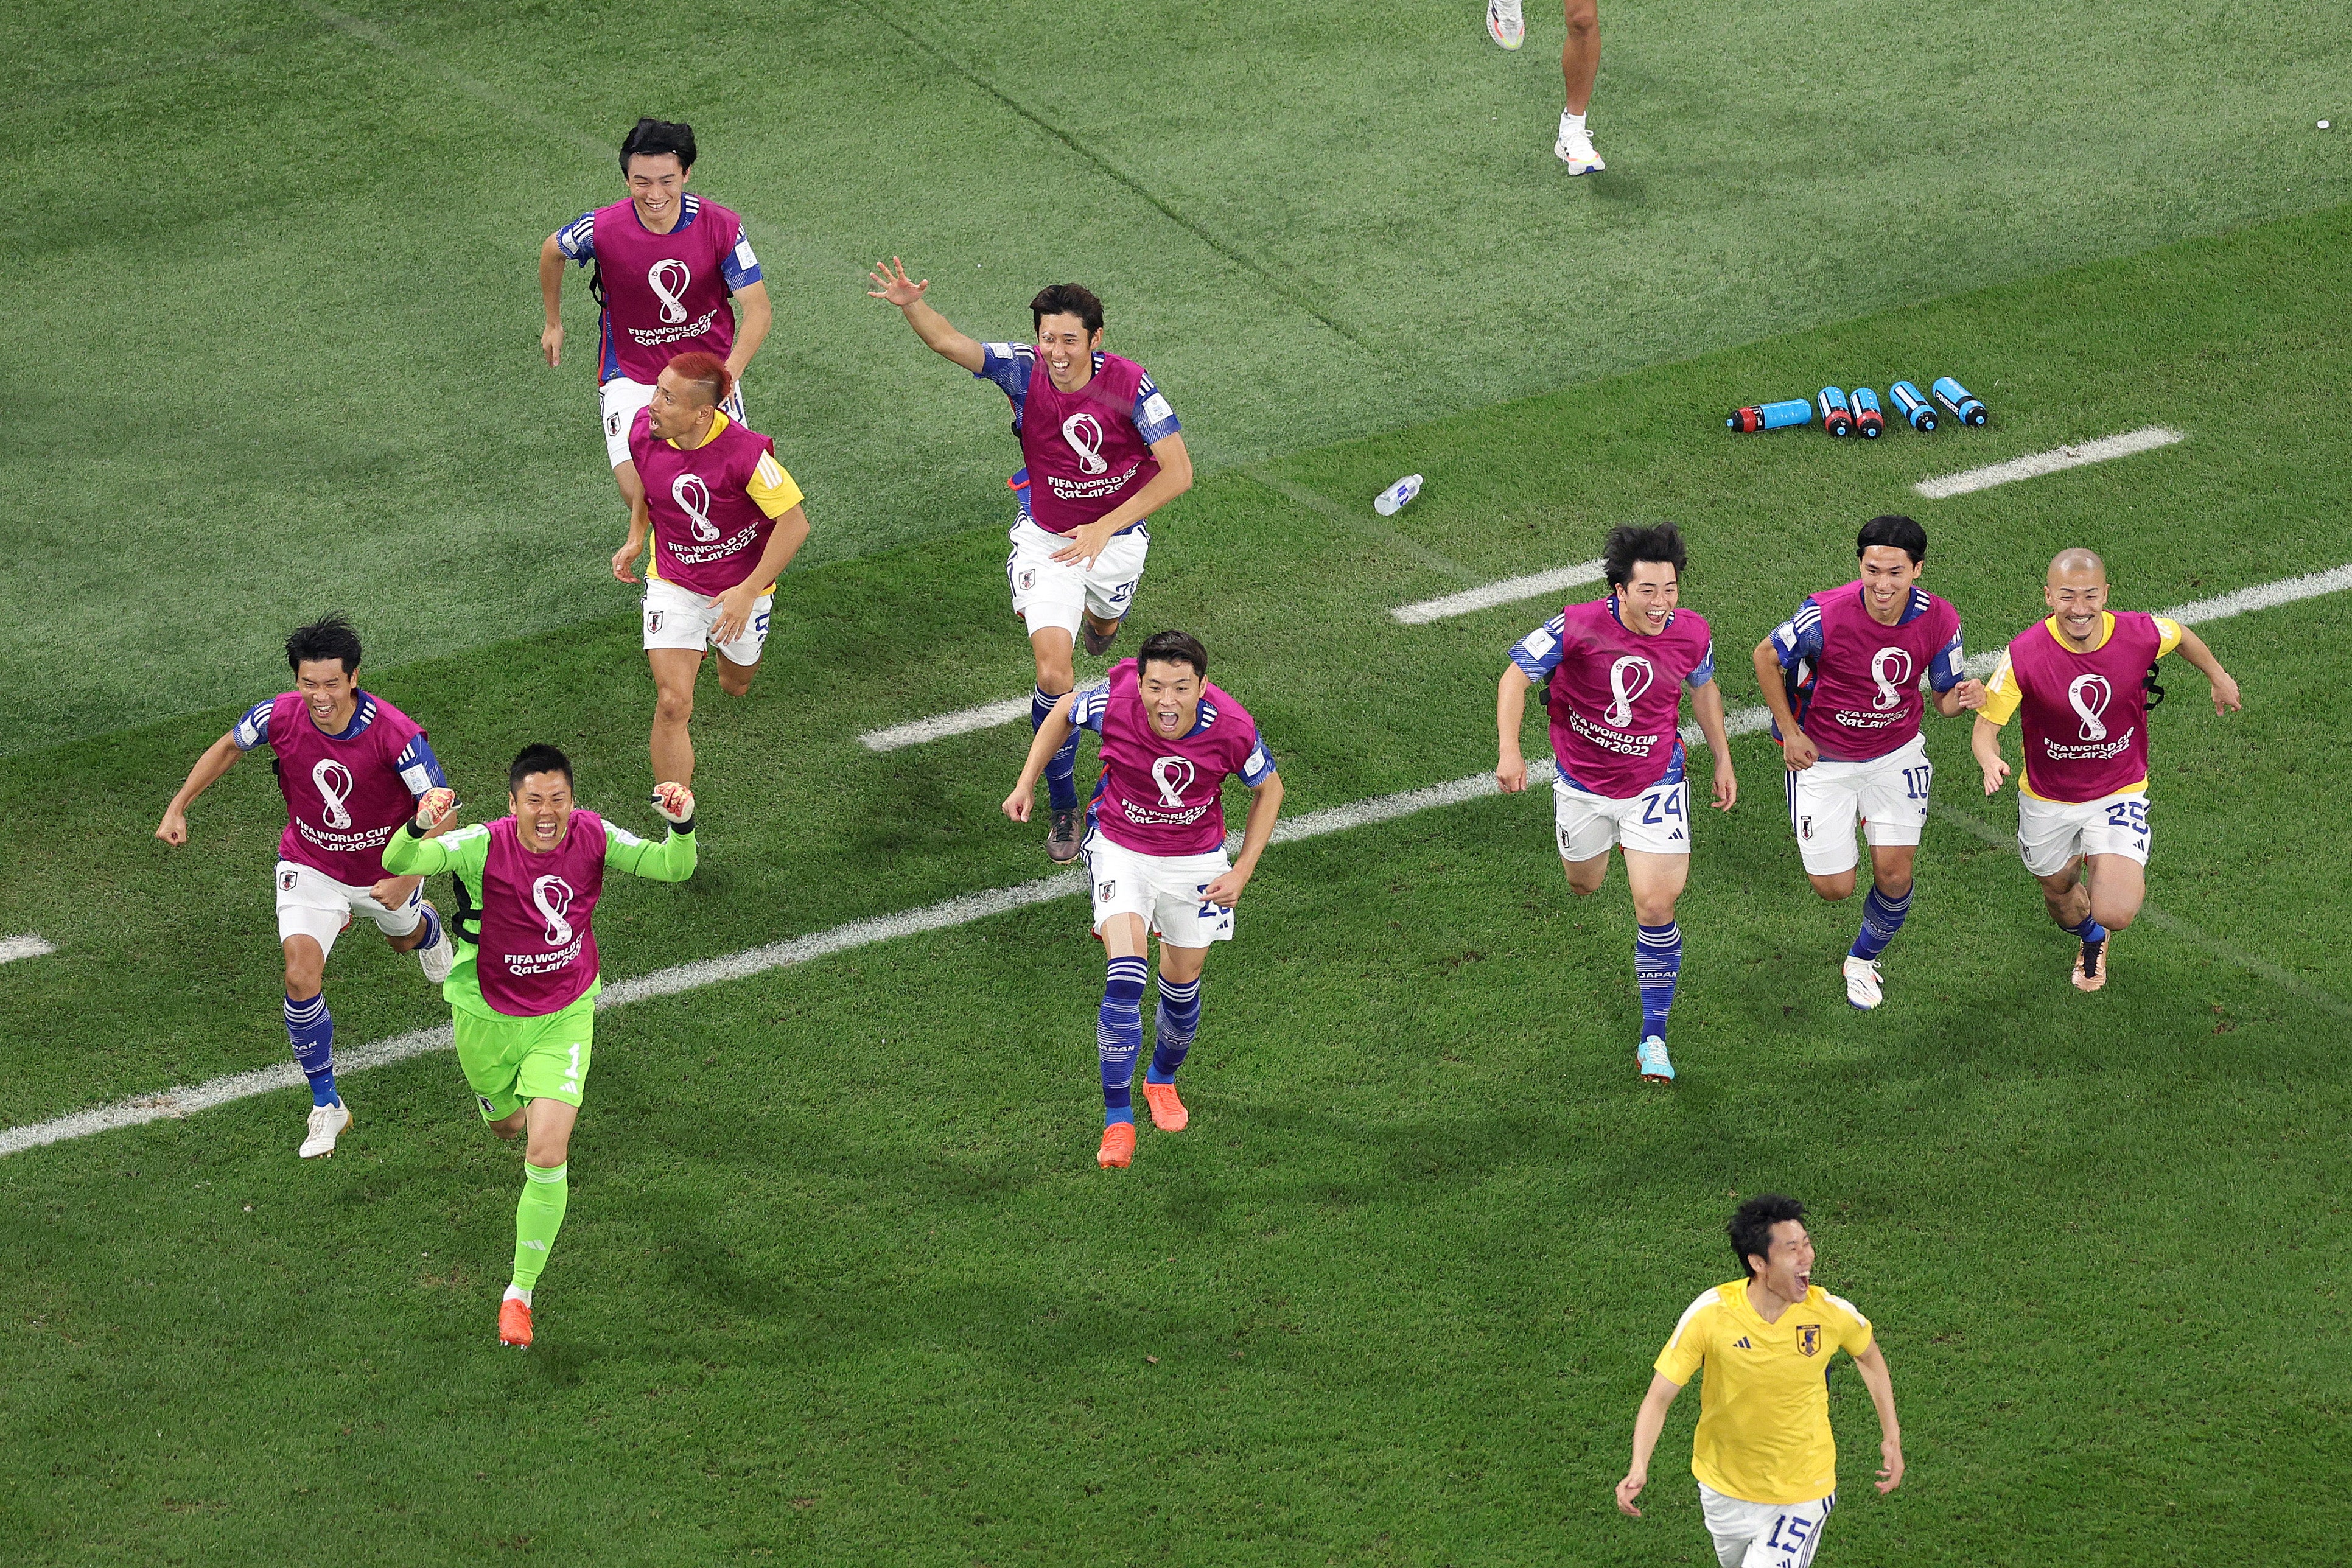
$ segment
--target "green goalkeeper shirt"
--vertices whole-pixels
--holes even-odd
[[[461,885],[461,900],[467,908],[480,907],[485,863],[490,847],[490,825],[476,824],[425,839],[406,829],[394,833],[383,852],[387,875],[401,876],[450,872]],[[682,882],[692,877],[698,855],[691,823],[684,833],[674,827],[659,844],[640,837],[606,820],[604,867],[659,881]],[[482,995],[477,972],[477,947],[451,919],[446,924],[455,948],[456,961],[443,986],[445,998],[453,1007],[487,1017],[504,1018]],[[585,994],[592,996],[601,988],[601,976]]]

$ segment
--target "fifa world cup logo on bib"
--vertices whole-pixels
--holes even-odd
[[[721,530],[708,516],[712,497],[707,484],[695,474],[688,473],[679,476],[672,484],[671,498],[688,516],[692,534],[698,542],[708,542],[718,540],[721,535]]]
[[[1107,471],[1109,463],[1099,455],[1105,434],[1094,415],[1082,411],[1066,417],[1060,430],[1078,458],[1082,471],[1089,475],[1098,475]]]
[[[352,818],[344,804],[352,790],[353,779],[347,767],[340,762],[331,758],[319,761],[312,769],[312,779],[321,796],[323,815],[328,826],[337,830],[350,829]]]
[[[1870,672],[1877,689],[1873,707],[1881,711],[1899,707],[1903,700],[1903,688],[1910,684],[1913,673],[1911,658],[1904,648],[1889,647],[1880,648],[1871,658]]]
[[[1183,795],[1197,776],[1193,762],[1181,756],[1165,756],[1155,760],[1150,773],[1160,792],[1160,805],[1179,808],[1184,805]]]
[[[2103,721],[2103,714],[2112,700],[2112,687],[2105,677],[2095,674],[2085,674],[2075,677],[2068,688],[2068,700],[2080,720],[2079,739],[2085,742],[2103,742],[2109,732]]]
[[[544,937],[551,946],[559,947],[569,942],[574,932],[565,915],[575,893],[561,877],[551,874],[541,876],[532,884],[531,895],[535,907],[545,921]]]
[[[691,281],[691,271],[685,262],[675,258],[663,258],[651,265],[647,273],[647,285],[659,299],[661,318],[666,324],[683,323],[688,316],[684,296]]]
[[[1633,703],[1647,690],[1654,680],[1654,670],[1649,660],[1640,656],[1625,656],[1616,659],[1608,675],[1613,700],[1604,714],[1606,723],[1623,729],[1633,721]]]

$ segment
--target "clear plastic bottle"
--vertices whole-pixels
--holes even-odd
[[[1377,512],[1383,516],[1392,516],[1418,495],[1424,482],[1423,475],[1412,474],[1401,479],[1386,489],[1376,497],[1373,504]]]

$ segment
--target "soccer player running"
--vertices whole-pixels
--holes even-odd
[[[1741,1204],[1727,1230],[1747,1278],[1706,1290],[1687,1308],[1655,1363],[1653,1381],[1635,1418],[1630,1470],[1614,1489],[1620,1510],[1639,1519],[1636,1500],[1648,1484],[1648,1467],[1669,1408],[1687,1381],[1706,1368],[1692,1460],[1706,1523],[1722,1568],[1803,1568],[1812,1561],[1823,1523],[1836,1502],[1836,1450],[1828,1415],[1827,1367],[1840,1349],[1852,1356],[1875,1408],[1882,1434],[1876,1487],[1882,1496],[1900,1486],[1906,1468],[1889,1372],[1870,1322],[1853,1304],[1811,1282],[1816,1253],[1798,1200],[1771,1194]]]
[[[1136,658],[1115,664],[1104,682],[1057,700],[1034,735],[1023,772],[1002,809],[1015,823],[1031,819],[1035,782],[1080,727],[1099,735],[1101,773],[1089,810],[1086,852],[1092,895],[1093,928],[1108,952],[1108,972],[1097,1033],[1106,1123],[1097,1159],[1102,1168],[1128,1167],[1137,1148],[1131,1083],[1140,1043],[1149,935],[1161,939],[1156,1037],[1143,1090],[1155,1127],[1172,1133],[1190,1121],[1173,1080],[1195,1037],[1201,1016],[1201,979],[1210,943],[1233,938],[1235,907],[1270,839],[1283,796],[1282,781],[1249,713],[1206,678],[1207,653],[1197,638],[1172,629],[1146,638]],[[1221,789],[1227,776],[1237,776],[1253,792],[1238,858],[1227,860]]]
[[[566,261],[593,268],[590,289],[600,307],[599,382],[602,420],[609,460],[624,500],[634,507],[645,491],[628,446],[632,419],[651,400],[659,371],[678,353],[697,349],[722,358],[730,379],[725,411],[740,421],[740,379],[771,329],[772,314],[761,268],[735,213],[686,190],[697,153],[692,126],[645,118],[624,138],[619,159],[629,198],[584,214],[543,241],[538,268],[543,304],[542,354],[550,367],[560,365],[564,332],[561,318],[561,289]]]
[[[1192,463],[1172,407],[1140,364],[1101,351],[1104,309],[1093,292],[1072,283],[1050,286],[1032,299],[1034,345],[980,342],[959,331],[925,300],[929,280],[911,281],[897,258],[870,273],[871,295],[898,307],[926,346],[1001,389],[1009,399],[1025,466],[1010,481],[1020,500],[1006,564],[1014,614],[1026,624],[1036,668],[1031,715],[1034,731],[1074,685],[1073,649],[1080,637],[1090,658],[1105,651],[1115,638],[1143,573],[1150,542],[1148,519],[1192,486]],[[1045,770],[1052,815],[1046,846],[1055,862],[1074,860],[1079,853],[1075,730]]]
[[[696,682],[707,647],[718,653],[719,686],[730,697],[748,696],[768,633],[775,582],[810,534],[800,489],[774,456],[772,442],[724,413],[731,384],[726,364],[709,353],[692,351],[671,357],[657,376],[651,401],[633,416],[627,446],[643,484],[632,502],[627,537],[611,559],[614,576],[627,584],[650,533],[654,546],[645,582],[643,641],[657,691],[649,750],[655,779],[691,784],[695,759],[689,731]]]
[[[525,1139],[524,1180],[517,1212],[513,1273],[498,1314],[500,1343],[526,1347],[532,1342],[531,1300],[568,1207],[568,1148],[591,1064],[594,1005],[602,984],[592,920],[609,868],[669,883],[688,880],[697,864],[693,795],[674,781],[655,790],[656,808],[671,826],[665,841],[653,845],[576,805],[572,764],[561,750],[536,743],[522,750],[509,769],[509,816],[434,837],[454,820],[455,797],[442,791],[420,802],[415,818],[385,848],[386,864],[413,874],[454,873],[459,900],[457,954],[443,990],[452,1008],[455,1050],[486,1122],[499,1139]]]
[[[1921,677],[1934,691],[1937,711],[1947,717],[1984,704],[1984,686],[1966,677],[1960,618],[1950,603],[1918,587],[1927,545],[1924,528],[1909,517],[1888,515],[1871,519],[1858,534],[1859,580],[1811,595],[1753,651],[1752,660],[1784,754],[1790,819],[1807,876],[1821,897],[1837,902],[1853,895],[1856,878],[1855,822],[1860,816],[1871,853],[1872,879],[1857,936],[1843,964],[1847,997],[1857,1008],[1874,1009],[1884,998],[1879,959],[1906,920],[1911,902],[1914,864],[1927,812],[1933,771],[1921,737]]]
[[[2163,616],[2107,610],[2109,587],[2103,560],[2087,549],[2073,548],[2053,557],[2045,580],[2045,602],[2053,614],[2012,638],[1988,686],[1970,739],[1987,795],[1996,794],[2011,771],[2000,753],[2000,729],[2020,713],[2026,776],[2020,793],[2018,842],[2026,868],[2039,880],[2051,920],[2079,941],[2072,981],[2079,991],[2097,991],[2106,983],[2109,938],[2135,920],[2145,898],[2145,869],[2149,849],[2147,710],[2163,693],[2155,682],[2160,658],[2176,649],[2208,678],[2217,715],[2242,708],[2239,686],[2196,633]]]
[[[1633,963],[1643,1019],[1636,1062],[1646,1080],[1674,1080],[1665,1034],[1684,949],[1674,909],[1687,879],[1690,842],[1685,747],[1677,728],[1682,689],[1690,688],[1692,711],[1713,755],[1712,803],[1718,811],[1733,809],[1737,788],[1707,624],[1677,602],[1686,548],[1676,526],[1614,527],[1603,542],[1603,566],[1610,592],[1603,599],[1570,606],[1513,647],[1497,689],[1498,784],[1504,793],[1522,793],[1530,782],[1519,739],[1529,686],[1546,685],[1550,739],[1559,771],[1554,786],[1557,839],[1570,890],[1581,898],[1601,890],[1612,847],[1622,847],[1637,926]]]
[[[1574,176],[1604,170],[1607,166],[1594,150],[1585,121],[1595,83],[1601,49],[1596,0],[1564,0],[1567,34],[1560,58],[1566,98],[1554,150]],[[1525,40],[1524,0],[1487,0],[1486,21],[1490,37],[1504,49],[1516,52]]]
[[[370,919],[395,952],[415,952],[426,979],[438,984],[451,972],[453,948],[436,910],[420,896],[421,878],[388,871],[382,860],[386,842],[409,816],[414,800],[447,783],[423,729],[403,712],[356,685],[363,648],[354,627],[341,616],[330,616],[293,631],[285,646],[296,689],[252,705],[231,730],[204,752],[170,803],[154,835],[175,847],[189,840],[188,808],[250,749],[268,744],[289,815],[275,868],[277,918],[284,963],[284,1020],[293,1055],[314,1097],[299,1154],[305,1159],[329,1155],[353,1118],[339,1091],[333,1071],[333,1019],[323,994],[323,969],[336,941],[357,915]]]

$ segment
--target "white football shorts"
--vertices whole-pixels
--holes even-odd
[[[2089,803],[2050,803],[2019,791],[2019,844],[2026,868],[2038,878],[2062,872],[2076,856],[2118,855],[2146,866],[2149,848],[2148,800],[2144,788],[2116,793]]]
[[[1820,1532],[1836,1501],[1834,1494],[1801,1504],[1770,1504],[1749,1502],[1719,1492],[1698,1482],[1704,1517],[1722,1568],[1808,1568],[1817,1549]]]
[[[633,461],[629,447],[629,435],[636,413],[649,405],[655,389],[651,385],[635,382],[625,376],[617,376],[600,386],[601,416],[610,466],[616,468]],[[719,405],[720,411],[738,423],[744,422],[740,381]]]
[[[1199,855],[1162,857],[1139,854],[1115,844],[1097,828],[1089,833],[1082,847],[1089,876],[1095,931],[1117,914],[1136,914],[1171,947],[1206,948],[1211,942],[1232,940],[1235,910],[1203,902],[1201,895],[1214,879],[1232,868],[1223,847]]]
[[[1009,531],[1012,548],[1005,562],[1014,614],[1025,620],[1030,635],[1051,626],[1065,629],[1076,640],[1085,612],[1108,622],[1124,619],[1142,575],[1150,544],[1148,526],[1139,524],[1113,537],[1090,566],[1057,563],[1052,555],[1067,545],[1067,538],[1047,532],[1024,513]]]
[[[276,905],[280,943],[296,934],[308,935],[317,942],[323,955],[331,952],[339,935],[358,917],[366,916],[388,937],[404,937],[414,931],[424,917],[421,882],[402,905],[390,909],[376,900],[369,887],[342,884],[313,868],[281,859],[275,866]]]
[[[1663,782],[1638,795],[1620,799],[1591,794],[1559,779],[1554,782],[1556,830],[1562,860],[1580,863],[1601,856],[1619,844],[1629,849],[1657,854],[1689,854],[1688,782],[1686,777],[1670,784]]]
[[[710,647],[709,633],[719,615],[719,597],[698,595],[664,580],[648,578],[643,603],[643,646],[646,650],[682,649],[700,652]],[[730,664],[747,668],[759,664],[771,621],[772,595],[762,595],[754,600],[753,612],[741,633],[733,641],[715,647]]]
[[[1863,820],[1864,839],[1872,846],[1916,846],[1920,842],[1928,807],[1933,768],[1926,753],[1923,737],[1915,736],[1909,743],[1880,758],[1859,762],[1820,760],[1808,769],[1787,771],[1790,817],[1806,871],[1812,875],[1832,875],[1854,869],[1859,859],[1854,837],[1857,815]]]

